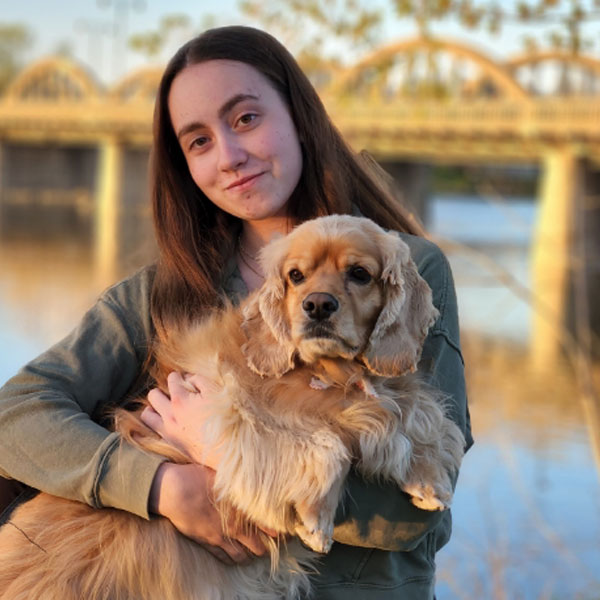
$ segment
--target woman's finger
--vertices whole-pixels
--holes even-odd
[[[200,543],[200,545],[213,555],[217,559],[224,564],[231,566],[235,564],[233,560],[230,557],[224,550],[217,546],[213,546],[205,543]]]
[[[243,564],[248,562],[255,556],[243,544],[236,540],[223,537],[217,545],[214,541],[212,544],[200,541],[200,544],[209,551],[222,562],[226,564]]]
[[[221,453],[206,431],[205,424],[212,416],[211,408],[215,402],[210,396],[204,397],[190,382],[185,380],[179,372],[171,372],[167,378],[168,396],[159,390],[152,390],[148,395],[148,401],[154,410],[162,419],[162,424],[155,428],[165,440],[176,446],[188,454],[191,459],[198,463],[214,469],[219,465]],[[150,415],[151,422],[155,423],[154,416]]]
[[[267,548],[263,542],[258,534],[251,534],[247,535],[237,535],[236,540],[239,544],[243,546],[245,551],[250,553],[250,557],[258,557],[262,556],[267,553]]]
[[[140,416],[141,421],[147,426],[160,435],[163,435],[164,429],[164,423],[161,416],[150,406],[145,407]]]
[[[221,547],[236,564],[243,564],[249,562],[253,557],[253,553],[243,544],[237,540],[225,540]]]
[[[172,399],[176,400],[181,398],[186,397],[190,394],[198,394],[200,390],[193,385],[189,380],[184,378],[177,372],[171,372],[167,378],[167,385]]]
[[[171,405],[171,401],[168,396],[163,393],[160,389],[154,388],[148,393],[147,397],[148,401],[153,409],[160,415],[164,418],[165,414],[170,414]]]
[[[193,374],[188,374],[184,377],[184,381],[189,385],[191,384],[196,391],[201,394],[205,393],[209,396],[220,392],[222,388],[220,384],[209,378],[199,373],[195,373]]]
[[[274,538],[278,538],[280,534],[277,530],[270,528],[265,526],[257,525],[257,528],[269,536]]]

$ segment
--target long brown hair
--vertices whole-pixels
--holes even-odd
[[[154,221],[159,249],[159,258],[152,298],[152,316],[160,336],[170,324],[199,316],[208,308],[220,304],[219,291],[225,260],[234,250],[241,222],[214,205],[195,184],[189,172],[185,158],[174,133],[168,109],[168,97],[173,80],[186,66],[216,59],[234,60],[248,64],[265,76],[279,94],[288,108],[297,131],[303,153],[303,170],[297,187],[288,202],[290,219],[299,222],[322,215],[351,213],[354,208],[384,227],[416,234],[421,233],[408,214],[377,180],[377,176],[348,147],[330,120],[317,93],[290,53],[273,36],[256,29],[239,25],[208,30],[187,43],[176,53],[167,66],[159,86],[154,117],[154,137],[151,162],[151,175]]]

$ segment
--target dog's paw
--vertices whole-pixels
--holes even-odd
[[[318,528],[310,530],[303,524],[298,524],[296,527],[296,533],[303,543],[316,552],[321,553],[328,553],[331,548],[333,541],[332,537],[333,531],[333,527],[327,528],[327,530]]]
[[[452,498],[452,492],[444,489],[441,487],[435,488],[431,485],[420,482],[419,483],[407,484],[402,487],[403,491],[409,494],[411,502],[420,509],[431,511],[440,511],[449,508]]]

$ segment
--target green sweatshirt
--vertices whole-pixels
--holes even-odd
[[[143,375],[141,371],[153,333],[150,312],[150,293],[155,270],[150,266],[105,291],[72,333],[23,368],[0,391],[0,474],[55,495],[84,502],[94,507],[116,507],[148,519],[148,496],[155,473],[162,459],[121,443],[119,436],[99,424],[108,407],[129,398]],[[321,560],[320,573],[314,580],[318,600],[357,600],[399,598],[403,600],[433,599],[435,552],[450,539],[451,511],[431,512],[416,509],[396,486],[365,483],[356,473],[349,474],[348,491],[338,509],[332,551]],[[433,290],[433,301],[441,313],[425,343],[419,369],[424,378],[443,390],[449,396],[451,416],[464,433],[468,448],[472,443],[459,338],[456,298],[450,268],[442,252],[433,244],[419,237],[404,235],[420,273]],[[236,302],[248,292],[232,259],[224,275],[223,291]]]

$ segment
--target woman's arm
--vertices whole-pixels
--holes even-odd
[[[368,483],[357,473],[351,472],[347,481],[347,492],[338,509],[334,534],[334,540],[348,545],[378,548],[384,550],[410,550],[417,546],[426,534],[436,527],[450,526],[448,512],[433,512],[421,510],[412,505],[406,495],[394,484],[381,484]],[[434,303],[440,312],[440,316],[427,337],[419,366],[419,372],[425,381],[443,391],[448,398],[449,417],[458,425],[464,435],[468,449],[472,443],[464,377],[464,366],[460,348],[456,296],[450,268],[444,255],[434,244],[413,236],[403,236],[403,240],[409,244],[413,258],[421,275],[432,288]]]
[[[148,268],[105,292],[72,333],[39,357],[28,364],[0,390],[0,474],[55,495],[85,502],[95,507],[109,506],[123,509],[148,518],[147,502],[152,482],[162,458],[148,454],[121,441],[118,435],[108,431],[92,420],[109,402],[117,402],[125,396],[138,377],[146,355],[151,334],[149,300],[153,271]]]
[[[118,434],[108,431],[93,420],[109,404],[116,403],[128,394],[139,376],[147,353],[152,333],[149,305],[152,271],[142,271],[136,276],[108,290],[84,317],[79,325],[70,335],[27,365],[0,390],[0,473],[57,496],[84,502],[94,507],[114,507],[148,518],[153,513],[166,516],[180,532],[204,546],[224,563],[243,562],[266,552],[266,546],[257,532],[229,528],[226,537],[212,498],[213,472],[200,465],[182,465],[165,462],[163,457],[147,453],[121,440]]]

